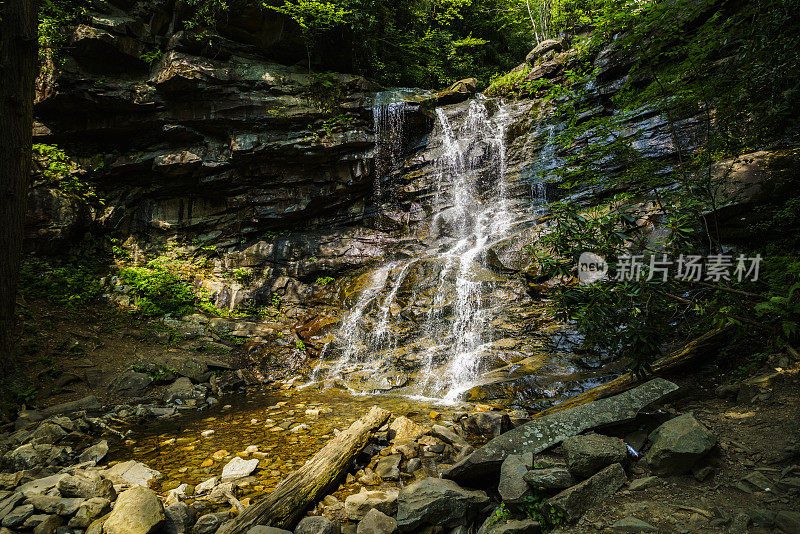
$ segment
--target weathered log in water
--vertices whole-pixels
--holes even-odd
[[[672,372],[694,361],[701,356],[708,354],[722,345],[730,331],[730,327],[725,327],[708,332],[693,340],[677,351],[665,357],[655,361],[652,365],[653,375],[660,376]],[[625,392],[644,382],[630,372],[620,377],[604,384],[588,390],[540,412],[533,416],[533,418],[541,417]]]
[[[263,500],[248,508],[233,521],[219,530],[219,534],[242,534],[255,525],[267,525],[284,528],[292,528],[309,506],[315,503],[331,490],[359,452],[366,446],[373,432],[387,422],[391,413],[374,405],[365,416],[351,424],[349,428],[330,441],[303,466],[290,474]]]

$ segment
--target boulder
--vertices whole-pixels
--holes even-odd
[[[421,436],[425,431],[425,429],[408,418],[404,416],[399,416],[389,425],[389,439],[400,442],[401,441],[410,441],[415,440]]]
[[[571,473],[566,468],[560,467],[553,467],[542,469],[534,469],[527,472],[523,477],[526,483],[532,488],[542,490],[562,490],[572,486],[576,482]]]
[[[106,440],[102,440],[91,446],[85,450],[78,456],[78,462],[83,463],[91,461],[97,464],[105,458],[109,450],[108,443]]]
[[[227,512],[222,513],[212,513],[203,515],[198,518],[192,529],[192,534],[212,534],[218,530],[223,523],[229,517]]]
[[[34,506],[31,504],[26,504],[12,509],[2,519],[1,526],[11,529],[15,529],[21,527],[29,517],[33,516],[34,510]]]
[[[533,466],[533,455],[530,453],[519,455],[510,455],[503,461],[500,471],[500,480],[498,486],[498,491],[504,503],[511,504],[518,504],[523,502],[525,498],[532,495],[531,487],[526,482],[524,477]]]
[[[782,511],[778,511],[774,521],[775,525],[785,533],[796,533],[800,532],[800,512],[784,510]]]
[[[381,458],[377,463],[374,470],[376,474],[384,480],[395,481],[399,480],[400,476],[400,471],[399,467],[402,459],[402,454],[394,454]]]
[[[85,499],[81,498],[67,498],[56,496],[37,494],[29,497],[28,502],[33,505],[35,509],[47,514],[55,514],[65,516],[69,516],[75,514],[81,505],[84,503]]]
[[[166,521],[164,527],[166,534],[184,534],[190,531],[195,519],[195,509],[182,502],[169,505],[165,509],[165,515]]]
[[[294,530],[294,534],[339,534],[339,527],[326,517],[320,516],[304,517],[298,524]]]
[[[38,425],[38,426],[30,436],[30,442],[37,444],[55,444],[68,434],[62,427],[49,421],[45,421]]]
[[[558,39],[548,39],[541,42],[532,50],[528,53],[525,59],[526,63],[532,65],[538,58],[551,51],[559,52],[563,50],[563,42]]]
[[[191,379],[187,377],[180,377],[167,387],[164,396],[165,402],[173,402],[177,400],[183,400],[195,398],[196,396],[194,385]]]
[[[461,420],[461,425],[464,430],[472,434],[496,437],[512,429],[513,426],[508,415],[500,412],[487,411],[485,412],[479,412]]]
[[[471,448],[471,446],[464,438],[448,428],[441,425],[434,425],[429,433],[431,435],[451,445],[457,449],[462,450],[467,448]]]
[[[566,458],[569,470],[573,475],[583,478],[588,477],[602,469],[614,463],[625,463],[628,454],[626,445],[620,439],[597,434],[584,435],[574,436],[565,440],[562,445]]]
[[[106,520],[103,526],[103,534],[149,534],[156,531],[162,526],[166,519],[162,503],[152,491],[142,486],[134,486],[120,494],[111,513]]]
[[[478,80],[475,78],[466,78],[458,81],[452,84],[447,90],[455,92],[472,94],[477,91]]]
[[[355,521],[362,520],[371,509],[376,509],[387,515],[393,515],[397,512],[398,500],[398,491],[393,489],[374,491],[368,491],[363,489],[360,493],[348,496],[345,500],[345,514],[348,519]]]
[[[681,474],[689,472],[701,458],[709,453],[716,443],[716,437],[691,414],[684,414],[666,422],[652,432],[649,438],[653,444],[646,456],[647,463],[653,473],[662,475],[669,474]]]
[[[508,455],[529,452],[536,454],[561,442],[565,439],[596,427],[607,424],[628,422],[634,419],[639,411],[678,389],[677,385],[661,378],[657,378],[624,393],[535,419],[495,438],[444,472],[443,476],[464,484],[488,485],[496,480],[502,462]]]
[[[102,406],[95,396],[88,396],[77,400],[59,404],[46,408],[41,411],[41,415],[45,417],[80,411],[95,412],[101,410]]]
[[[120,374],[108,387],[109,391],[121,396],[135,398],[142,397],[154,380],[149,375],[131,370],[127,370]]]
[[[394,534],[397,530],[397,522],[394,518],[382,513],[376,509],[372,509],[367,514],[359,523],[357,527],[356,534]]]
[[[138,485],[148,487],[151,482],[161,477],[161,473],[133,460],[125,462],[121,462],[102,472],[104,476],[116,484],[125,484],[133,486]]]
[[[482,509],[489,502],[489,498],[485,492],[464,489],[451,480],[432,478],[425,478],[403,488],[400,492],[398,498],[397,524],[400,531],[407,532],[416,532],[426,525],[450,528],[471,523]]]
[[[224,466],[221,479],[222,478],[222,482],[234,480],[248,476],[258,467],[259,460],[255,458],[249,460],[245,460],[239,457],[235,457]]]
[[[48,515],[33,528],[33,534],[54,534],[64,524],[64,520],[58,515]]]
[[[62,473],[27,482],[15,489],[17,492],[21,493],[26,497],[36,494],[48,494],[57,487],[58,483],[65,477],[70,476],[66,474]]]
[[[562,512],[566,521],[573,522],[589,509],[611,496],[626,483],[626,477],[625,472],[621,464],[613,464],[586,480],[561,492],[545,502],[545,506],[551,506]]]
[[[60,494],[65,497],[76,497],[85,498],[100,497],[112,501],[116,499],[116,492],[111,481],[97,474],[91,473],[81,473],[79,472],[74,475],[68,475],[64,477],[59,481],[57,486]]]
[[[93,497],[81,504],[76,513],[69,521],[68,527],[78,529],[85,529],[91,525],[95,520],[109,512],[111,508],[109,499],[100,497]]]

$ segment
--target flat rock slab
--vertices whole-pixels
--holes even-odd
[[[535,419],[493,439],[444,473],[443,477],[467,485],[486,486],[495,481],[503,461],[508,455],[529,452],[537,454],[559,443],[565,439],[590,429],[609,424],[632,421],[643,408],[663,398],[678,389],[677,385],[664,379],[657,378],[624,393]]]

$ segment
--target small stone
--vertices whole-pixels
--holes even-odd
[[[165,515],[166,519],[165,526],[165,530],[166,534],[184,534],[190,531],[192,525],[195,521],[195,509],[182,502],[167,506],[165,509]]]
[[[222,524],[228,517],[228,513],[211,513],[199,517],[192,529],[192,534],[211,534],[217,531]]]
[[[195,488],[195,493],[200,495],[205,494],[213,490],[217,485],[219,480],[218,477],[212,477],[199,484]]]
[[[27,499],[38,510],[47,514],[54,514],[66,516],[75,514],[80,506],[84,503],[85,499],[81,498],[64,498],[55,496],[43,495],[33,495]]]
[[[644,489],[652,486],[656,484],[660,483],[660,479],[655,476],[651,476],[632,480],[630,483],[629,488],[632,491],[636,491]]]
[[[651,525],[639,519],[632,517],[626,517],[615,522],[611,527],[612,530],[620,532],[628,532],[632,533],[647,532],[655,532],[657,529]]]
[[[75,515],[69,521],[68,526],[72,528],[85,529],[95,520],[110,511],[110,500],[100,497],[95,497],[89,499],[81,505]]]
[[[425,432],[424,428],[418,425],[405,416],[398,416],[389,426],[389,439],[399,442],[406,441],[412,441],[417,439]]]
[[[222,477],[223,482],[242,478],[250,475],[258,466],[259,460],[257,459],[245,460],[236,456],[223,468]]]
[[[42,521],[33,529],[33,534],[55,534],[57,529],[62,526],[63,526],[64,522],[62,518],[57,515],[49,515]]]

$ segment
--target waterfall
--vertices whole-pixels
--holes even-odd
[[[504,106],[492,114],[486,99],[480,96],[470,102],[464,114],[452,116],[438,108],[430,145],[437,147],[431,177],[435,187],[431,199],[432,216],[426,230],[419,237],[429,248],[414,258],[386,263],[369,274],[354,304],[343,320],[335,340],[325,348],[316,376],[341,378],[347,384],[363,384],[362,391],[399,381],[393,376],[409,371],[416,377],[406,393],[452,400],[456,400],[482,372],[484,346],[494,339],[488,323],[495,308],[503,303],[493,302],[491,291],[498,277],[484,266],[487,247],[508,236],[515,227],[515,217],[508,198],[505,137],[511,116]],[[394,168],[403,150],[397,143],[402,137],[402,107],[380,102],[375,109],[376,140],[386,144],[376,150],[382,162],[378,168]]]

